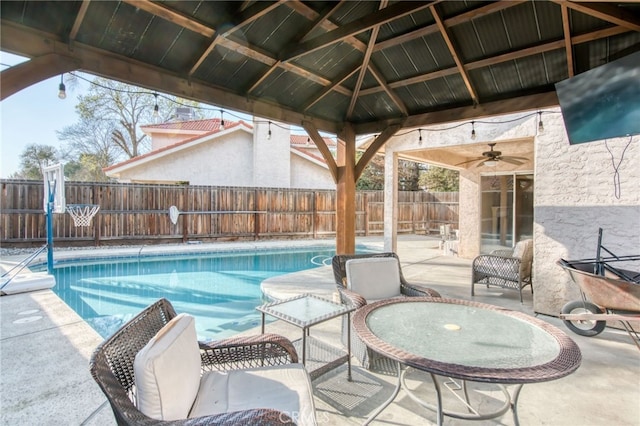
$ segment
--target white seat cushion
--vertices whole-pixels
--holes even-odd
[[[225,372],[207,372],[202,378],[199,392],[189,416],[191,418],[215,414],[261,408],[272,408],[283,412],[290,416],[299,425],[316,425],[312,388],[309,376],[302,364],[287,364],[287,365],[263,367]]]
[[[400,296],[400,276],[398,260],[393,257],[372,257],[374,258],[352,259],[347,261],[345,265],[347,280],[347,288],[359,294],[368,301],[383,299]]]
[[[187,418],[196,397],[200,383],[200,377],[201,363],[194,318],[186,314],[180,314],[175,317],[160,330],[136,356],[134,362],[135,383],[137,390],[137,406],[140,411],[151,418],[162,420],[174,420]]]

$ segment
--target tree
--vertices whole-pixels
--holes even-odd
[[[56,148],[48,145],[30,144],[23,151],[20,155],[20,171],[12,175],[12,178],[17,178],[39,180],[43,180],[43,170],[45,166],[56,164],[59,160],[58,154]]]
[[[375,155],[365,168],[362,174],[356,184],[356,189],[361,190],[380,190],[384,189],[384,155]],[[398,160],[398,190],[405,191],[415,191],[419,189],[418,181],[419,173],[419,167],[418,163],[405,160]],[[362,152],[357,154],[358,159],[362,156]]]
[[[420,186],[425,189],[432,192],[455,192],[459,191],[459,172],[449,169],[433,166],[431,166],[420,175],[419,182]]]
[[[67,143],[65,156],[68,161],[91,167],[78,175],[98,177],[97,168],[101,169],[119,161],[135,157],[148,151],[148,138],[140,129],[141,125],[167,121],[175,117],[174,113],[176,105],[198,107],[198,103],[148,91],[131,85],[101,78],[95,78],[92,83],[87,94],[79,96],[76,111],[80,117],[78,122],[58,132],[58,138]],[[193,119],[203,117],[197,109]],[[98,180],[103,180],[107,177],[102,177]]]

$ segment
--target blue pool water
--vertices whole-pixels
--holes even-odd
[[[265,301],[260,289],[260,283],[270,277],[317,267],[324,262],[329,265],[335,249],[327,247],[280,251],[262,250],[247,252],[217,253],[127,258],[114,258],[102,260],[88,260],[80,262],[59,262],[55,264],[56,285],[53,290],[62,299],[103,337],[108,337],[130,318],[161,297],[167,297],[178,313],[189,313],[195,317],[198,336],[202,341],[223,338],[260,325],[260,314],[254,309]]]

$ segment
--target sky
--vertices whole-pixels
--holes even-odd
[[[71,92],[67,87],[67,98],[63,100],[58,98],[58,87],[60,83],[60,75],[41,82],[20,91],[0,102],[1,141],[0,146],[0,177],[5,178],[20,169],[20,155],[28,144],[40,144],[49,145],[59,148],[61,144],[57,139],[56,132],[76,122],[75,99],[80,92],[82,86]],[[0,57],[1,71],[26,60],[23,58],[0,51]]]

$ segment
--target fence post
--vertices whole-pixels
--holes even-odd
[[[182,242],[185,243],[187,242],[188,228],[187,215],[181,214],[182,218]],[[183,192],[185,193],[184,198],[184,203],[187,208],[188,206],[188,186],[185,186]],[[189,211],[190,210],[184,208],[183,206],[183,210]]]
[[[318,238],[317,237],[317,227],[316,223],[317,209],[316,199],[317,195],[317,191],[312,191],[312,234],[314,239]]]
[[[94,243],[95,247],[100,246],[100,241],[101,219],[101,214],[95,214],[93,225],[94,229]],[[94,183],[93,186],[92,195],[93,199],[93,203],[100,205],[100,198],[98,194],[97,188],[97,184]]]
[[[365,236],[369,236],[369,208],[368,197],[368,193],[363,193],[364,214],[364,218]]]

